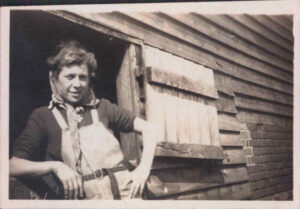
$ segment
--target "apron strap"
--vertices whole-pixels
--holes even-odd
[[[64,130],[68,129],[68,125],[67,124],[63,117],[56,107],[55,106],[52,110],[52,112],[57,122],[62,130]]]
[[[92,108],[91,113],[93,124],[95,124],[99,122],[99,117],[97,109],[93,109]]]
[[[120,194],[118,183],[115,175],[112,171],[113,170],[107,169],[103,169],[107,171],[110,181],[111,190],[113,195],[114,200],[119,200],[121,199]]]

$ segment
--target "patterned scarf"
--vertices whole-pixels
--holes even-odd
[[[58,104],[58,105],[66,110],[67,114],[67,119],[69,127],[69,129],[72,141],[72,145],[74,153],[75,159],[75,165],[78,172],[81,173],[81,162],[82,154],[80,148],[79,132],[78,128],[78,124],[81,120],[82,119],[81,114],[84,110],[84,107],[95,107],[99,102],[99,101],[95,96],[94,91],[90,88],[87,95],[85,95],[81,104],[81,106],[74,107],[63,100],[64,99],[60,96],[58,91],[52,80],[51,75],[49,75],[50,87],[51,87],[52,95],[52,99],[49,104],[48,108],[50,109],[53,108],[54,104]],[[63,155],[68,153],[62,153],[62,155]],[[64,150],[63,147],[62,150]]]

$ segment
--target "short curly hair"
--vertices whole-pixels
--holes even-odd
[[[86,64],[88,68],[90,78],[94,78],[96,73],[97,67],[97,62],[95,58],[94,53],[88,51],[79,41],[74,40],[70,40],[68,41],[61,41],[59,45],[56,46],[57,51],[56,55],[52,56],[47,59],[47,63],[50,70],[53,74],[57,77],[63,66],[79,65]]]

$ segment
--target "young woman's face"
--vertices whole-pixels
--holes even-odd
[[[68,103],[73,104],[77,104],[81,102],[86,94],[88,93],[90,80],[87,66],[85,64],[83,65],[78,65],[64,66],[59,73],[57,79],[53,79],[55,80],[55,85],[61,97]]]

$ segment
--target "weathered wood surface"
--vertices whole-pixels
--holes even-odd
[[[288,53],[282,50],[282,47],[272,43],[273,42],[268,41],[259,35],[259,34],[255,33],[247,28],[247,25],[241,24],[241,23],[234,20],[234,19],[227,15],[202,15],[206,18],[212,21],[222,27],[225,28],[232,33],[237,36],[241,37],[250,42],[258,47],[262,48],[267,51],[277,56],[278,56],[279,59],[283,59],[290,62],[293,62],[293,58],[292,53]]]
[[[291,42],[293,42],[294,38],[293,39],[293,34],[288,30],[287,30],[273,21],[269,16],[265,15],[256,15],[254,16],[250,16],[254,19],[262,24],[267,28],[273,32]]]
[[[235,133],[220,133],[220,145],[224,147],[240,147],[244,146],[241,140],[240,139],[240,135],[239,133],[233,134]]]
[[[161,142],[157,144],[157,146],[155,154],[156,156],[175,157],[190,158],[211,159],[224,159],[223,152],[222,148],[219,146],[206,145],[192,144],[182,144],[167,142]]]
[[[251,198],[252,192],[248,183],[242,183],[240,184],[231,185],[227,185],[220,187],[215,187],[211,189],[206,189],[193,194],[188,194],[179,196],[174,198],[174,199],[183,200],[247,200]]]
[[[197,94],[205,96],[216,99],[218,98],[218,94],[216,88],[213,86],[209,86],[198,81],[195,81],[190,79],[185,76],[170,72],[166,72],[160,69],[148,67],[146,70],[147,76],[147,78],[150,83],[154,83],[169,87],[172,87],[176,89],[187,91]]]
[[[252,199],[256,199],[272,195],[272,194],[277,193],[284,191],[287,191],[291,189],[293,185],[289,182],[286,183],[280,184],[270,187],[268,187],[258,190],[255,191],[252,196]]]
[[[151,27],[155,30],[158,30],[168,34],[185,41],[198,47],[209,51],[217,55],[222,57],[233,61],[248,68],[264,73],[269,76],[271,75],[279,79],[285,78],[288,82],[288,77],[292,78],[285,72],[276,70],[269,65],[267,65],[260,61],[244,55],[223,45],[217,44],[216,46],[216,42],[206,37],[201,35],[201,33],[197,33],[188,26],[180,23],[179,25],[177,21],[172,20],[172,17],[161,13],[157,14],[153,13],[128,13],[124,14],[119,14],[125,17],[128,16],[146,25],[144,26]],[[276,74],[281,75],[280,77]]]
[[[270,171],[275,169],[292,168],[293,166],[293,162],[291,161],[284,161],[282,162],[268,162],[264,164],[257,164],[248,166],[248,174],[255,173],[257,173],[265,171]]]
[[[282,51],[285,51],[289,53],[293,53],[293,44],[291,41],[284,38],[283,38],[277,34],[272,31],[268,30],[268,28],[258,22],[253,18],[249,15],[233,15],[232,18],[241,23],[260,35],[265,39],[270,42],[283,48]]]
[[[288,154],[280,154],[276,155],[278,154],[272,155],[264,155],[256,156],[252,157],[253,162],[258,164],[260,163],[273,162],[288,161],[292,160],[292,154],[290,153]]]
[[[246,162],[246,158],[245,151],[242,149],[227,149],[222,151],[225,157],[224,156],[223,164],[245,164]]]
[[[287,140],[291,140],[293,139],[293,135],[292,133],[288,133],[272,132],[257,132],[251,131],[251,137],[254,139],[276,139]]]
[[[280,201],[293,200],[293,191],[292,189],[290,190],[285,191],[270,195],[266,196],[262,198],[258,198],[257,200],[278,200]]]
[[[131,75],[130,71],[132,70],[132,66],[130,59],[134,59],[133,58],[130,54],[129,50],[128,48],[125,54],[118,74],[116,79],[116,83],[117,95],[118,105],[128,110],[133,112],[138,113],[137,110],[138,109],[134,104],[134,91],[128,91],[129,88],[130,90],[133,86]],[[131,160],[136,159],[137,155],[136,144],[136,137],[134,133],[122,133],[120,134],[121,138],[121,144],[124,154],[128,160]]]
[[[293,109],[292,107],[278,104],[274,104],[274,103],[257,100],[258,99],[254,100],[250,98],[238,96],[236,96],[234,100],[234,102],[236,106],[237,107],[254,111],[270,113],[278,115],[289,116],[293,116]]]
[[[236,106],[234,103],[234,101],[233,97],[229,96],[224,95],[226,94],[220,93],[219,96],[218,101],[217,99],[216,105],[218,112],[222,112],[226,113],[235,114],[237,113]]]
[[[293,147],[265,147],[261,148],[255,147],[257,148],[253,149],[253,154],[256,156],[262,155],[279,154],[292,153],[293,149]]]
[[[260,180],[267,179],[278,176],[282,176],[291,175],[293,174],[293,169],[291,168],[282,168],[284,169],[279,169],[267,171],[260,172],[254,173],[249,173],[248,175],[252,182]]]
[[[219,185],[224,185],[237,182],[244,182],[248,180],[247,169],[244,167],[231,168],[211,167],[193,167],[189,168],[179,168],[159,170],[155,170],[151,172],[150,179],[151,183],[150,183],[148,188],[154,196],[154,198],[179,194],[189,191],[197,190],[212,187]]]
[[[191,14],[175,14],[171,16],[181,22],[182,22],[191,27],[213,39],[217,42],[220,42],[240,51],[242,53],[254,57],[259,60],[263,61],[267,63],[281,68],[288,71],[292,71],[293,67],[292,63],[281,59],[279,59],[270,53],[268,53],[264,50],[251,44],[244,39],[231,33],[220,25],[216,25],[209,20],[198,14],[193,13]],[[286,30],[280,30],[281,33],[286,33]],[[257,15],[254,15],[253,18],[257,18]],[[285,35],[290,36],[290,32]]]
[[[263,131],[264,132],[283,132],[283,133],[287,132],[291,133],[293,130],[293,126],[283,126],[269,125],[263,124],[251,123],[247,123],[247,126],[249,130],[257,132]]]
[[[237,121],[236,117],[228,114],[220,113],[218,115],[218,122],[219,128],[220,130],[231,131],[239,132],[241,130],[241,126],[239,122]]]
[[[237,117],[240,122],[249,123],[253,123],[270,125],[283,126],[290,126],[292,123],[292,119],[290,118],[282,117],[271,115],[260,113],[249,112],[243,111],[241,109],[237,115]]]
[[[230,77],[223,74],[215,73],[214,76],[216,81],[216,85],[217,89],[221,89],[224,86],[228,88],[234,90],[235,94],[239,94],[254,97],[252,98],[257,98],[267,100],[274,102],[279,103],[290,105],[293,105],[293,97],[285,94],[268,89],[260,87],[256,85],[252,85],[251,83],[246,83],[241,80],[233,79]]]
[[[254,139],[249,142],[250,144],[250,146],[257,147],[291,147],[293,146],[293,142],[292,140],[288,140],[272,139],[263,139],[257,140],[259,139]]]
[[[293,31],[293,24],[292,20],[288,20],[290,19],[286,16],[282,16],[276,15],[278,16],[270,16],[269,18],[281,27],[285,29],[286,30],[288,30],[291,34]]]
[[[255,182],[251,183],[250,184],[251,188],[253,191],[256,190],[261,189],[266,187],[270,187],[278,184],[287,183],[292,183],[293,177],[292,175],[288,175],[288,176],[277,177],[268,179]]]

